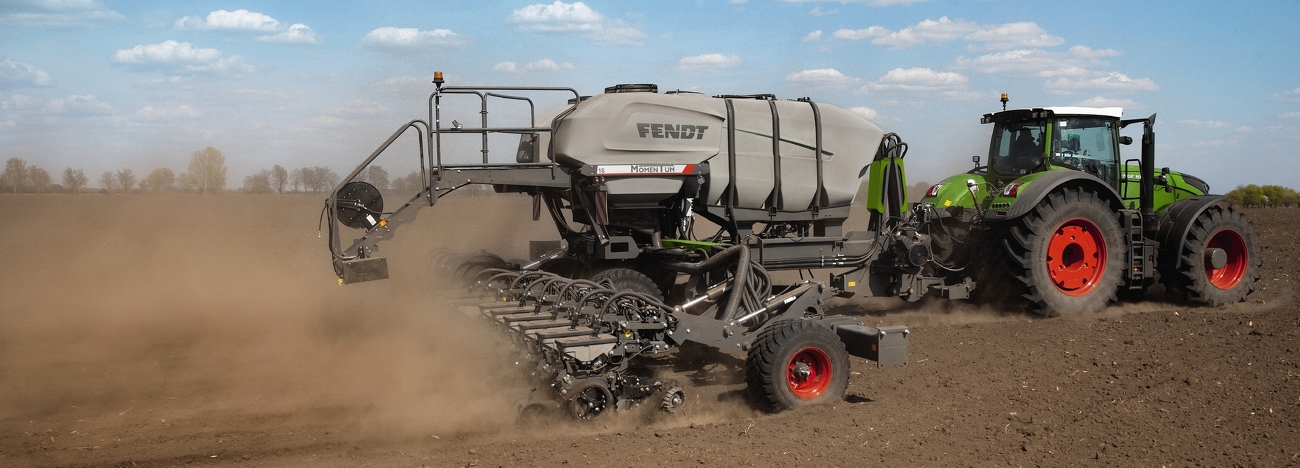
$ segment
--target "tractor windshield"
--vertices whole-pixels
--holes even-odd
[[[1115,121],[1095,118],[1058,118],[1053,121],[1051,157],[1051,164],[1089,173],[1110,183],[1116,174],[1117,157],[1115,143]]]
[[[995,127],[990,154],[989,168],[997,175],[1015,178],[1032,172],[1043,163],[1045,154],[1044,146],[1046,131],[1046,121],[1025,121],[1023,122],[1002,122]]]

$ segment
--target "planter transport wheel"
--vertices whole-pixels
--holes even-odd
[[[841,400],[846,389],[849,371],[849,360],[844,345],[832,330],[813,321],[798,319],[786,319],[769,325],[761,330],[750,348],[747,363],[747,379],[750,387],[766,398],[777,411],[793,409],[807,405]]]

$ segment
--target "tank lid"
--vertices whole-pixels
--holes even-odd
[[[576,98],[572,98],[568,99],[567,103],[570,105],[576,104],[586,100],[592,97],[593,96],[580,96]]]
[[[616,93],[626,93],[643,92],[656,93],[658,92],[658,88],[656,84],[620,84],[605,88],[605,93],[609,94]]]

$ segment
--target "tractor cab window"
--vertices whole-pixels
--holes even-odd
[[[1062,118],[1054,121],[1053,132],[1053,141],[1050,160],[1051,164],[1089,173],[1109,183],[1116,175],[1118,159],[1115,152],[1115,121],[1089,118]]]
[[[990,155],[989,167],[996,175],[1018,177],[1035,171],[1044,162],[1046,133],[1045,122],[1009,122],[1001,123],[995,128]]]

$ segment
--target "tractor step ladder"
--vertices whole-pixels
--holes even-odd
[[[1144,287],[1146,280],[1154,275],[1154,243],[1145,238],[1142,214],[1136,210],[1120,210],[1120,216],[1121,228],[1127,237],[1127,241],[1129,245],[1128,268],[1125,274],[1125,279],[1128,290],[1140,290]]]

